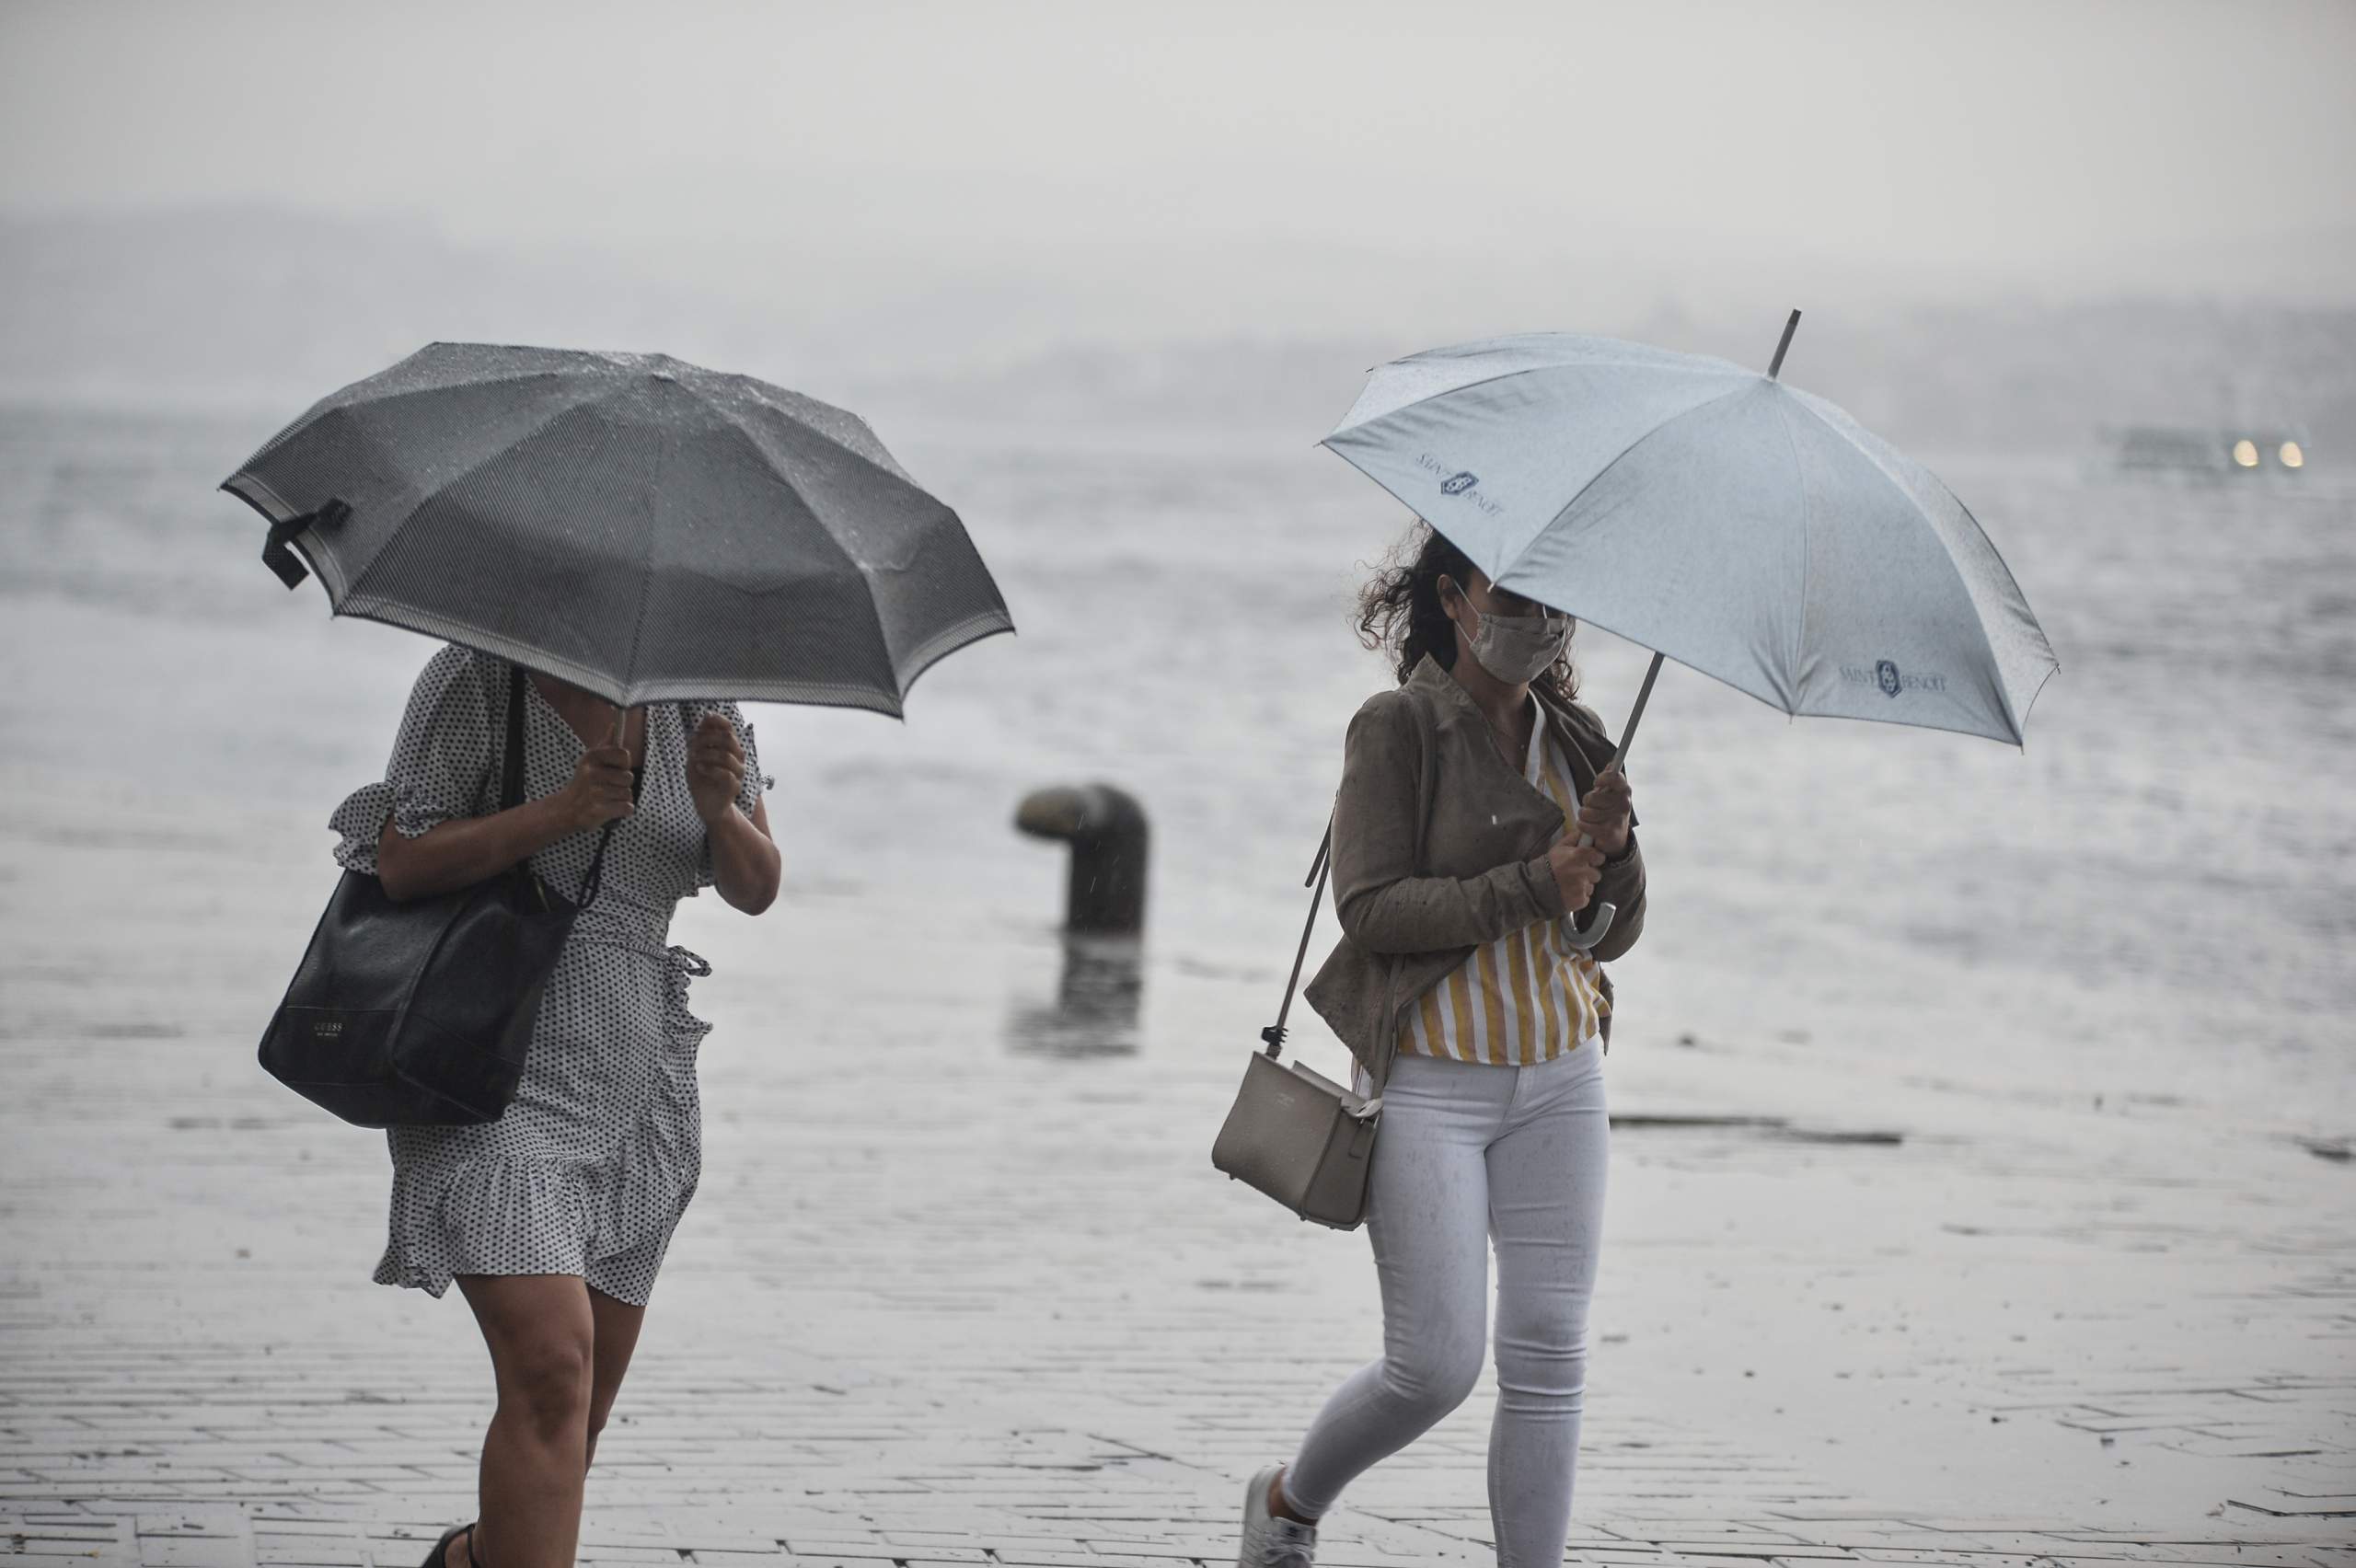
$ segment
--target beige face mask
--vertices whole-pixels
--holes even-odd
[[[1509,685],[1520,685],[1534,679],[1560,660],[1574,627],[1571,617],[1556,614],[1508,617],[1481,611],[1465,600],[1475,615],[1479,629],[1472,640],[1472,652],[1484,669],[1496,678]]]

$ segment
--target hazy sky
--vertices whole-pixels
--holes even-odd
[[[2119,3],[1612,6],[1095,4],[552,5],[10,4],[0,9],[0,202],[14,208],[261,201],[422,220],[463,244],[620,252],[679,279],[745,289],[784,276],[888,294],[934,284],[1222,293],[1312,304],[1322,288],[1526,289],[1576,274],[1633,291],[1686,281],[1856,278],[1889,294],[2269,291],[2356,298],[2356,5]]]

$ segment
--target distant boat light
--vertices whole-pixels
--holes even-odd
[[[2258,450],[2254,443],[2246,437],[2235,442],[2232,449],[2232,455],[2237,465],[2246,468],[2258,467],[2259,459]]]
[[[2304,464],[2304,453],[2296,441],[2284,441],[2279,448],[2278,456],[2282,467],[2292,469],[2301,468]]]

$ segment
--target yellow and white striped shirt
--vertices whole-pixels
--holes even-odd
[[[1608,1004],[1601,992],[1599,963],[1564,940],[1567,918],[1535,923],[1487,943],[1426,993],[1407,1013],[1397,1046],[1402,1052],[1495,1065],[1537,1065],[1576,1049],[1599,1032]],[[1568,829],[1576,834],[1576,790],[1541,707],[1535,714],[1524,777],[1563,806]]]

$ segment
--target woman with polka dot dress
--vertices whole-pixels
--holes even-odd
[[[388,1243],[374,1278],[441,1297],[455,1280],[475,1316],[493,1360],[498,1404],[481,1449],[479,1520],[445,1534],[428,1562],[463,1568],[559,1568],[574,1561],[586,1470],[635,1344],[658,1268],[699,1179],[700,1119],[694,1062],[707,1025],[687,1008],[688,977],[710,973],[702,958],[666,940],[676,901],[708,886],[747,915],[766,910],[779,890],[780,857],[768,831],[753,732],[733,702],[660,702],[620,713],[599,697],[533,671],[524,680],[524,801],[497,810],[513,665],[499,657],[452,645],[431,658],[414,686],[385,778],[353,792],[331,817],[341,865],[376,876],[395,900],[433,895],[479,882],[525,859],[553,888],[577,897],[606,824],[614,824],[595,902],[579,916],[542,995],[524,1078],[506,1113],[490,1124],[390,1128],[393,1181]]]

